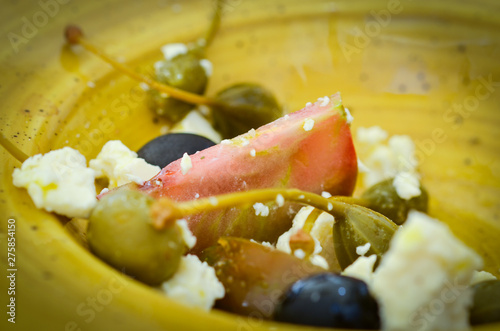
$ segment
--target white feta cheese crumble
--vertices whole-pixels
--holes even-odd
[[[196,110],[192,110],[179,122],[174,125],[169,132],[178,133],[190,133],[199,135],[207,138],[211,140],[216,143],[221,142],[222,137],[213,127],[210,123],[200,112]]]
[[[216,276],[214,269],[205,262],[201,262],[197,256],[193,255],[188,255],[181,258],[179,268],[172,278],[162,284],[161,288],[167,297],[188,306],[201,308],[206,311],[210,310],[216,300],[225,296],[225,292],[224,287],[219,281]]]
[[[469,285],[471,286],[484,281],[495,280],[497,280],[497,278],[492,274],[488,272],[484,271],[474,271],[472,278]]]
[[[408,219],[403,227],[397,231],[390,243],[390,248],[385,254],[379,266],[374,274],[371,291],[379,302],[383,330],[456,330],[468,328],[468,309],[471,303],[473,293],[468,286],[474,271],[482,267],[482,261],[479,255],[459,241],[451,232],[446,225],[420,212],[411,211]]]
[[[324,96],[323,98],[318,98],[318,101],[320,101],[320,106],[322,107],[327,106],[330,102],[330,100],[328,96]]]
[[[356,248],[356,253],[361,256],[363,256],[370,250],[371,246],[371,244],[369,243],[364,244],[366,245],[361,245],[357,247]]]
[[[312,102],[307,102],[305,106],[306,108],[312,106]]]
[[[192,163],[191,159],[187,153],[184,153],[180,164],[181,167],[181,171],[183,175],[186,175],[192,167]]]
[[[342,275],[348,276],[359,279],[364,281],[368,284],[371,284],[373,277],[373,271],[375,263],[377,260],[377,255],[374,254],[368,257],[362,255],[358,258],[349,266],[342,272]]]
[[[353,122],[354,118],[351,114],[349,110],[346,108],[344,108],[344,109],[346,113],[346,120],[347,124],[351,124]]]
[[[186,45],[182,43],[171,43],[165,45],[161,47],[161,50],[166,60],[171,60],[177,56],[182,54],[186,54],[188,51],[188,49]]]
[[[251,242],[257,243],[269,248],[275,249],[274,244],[273,246],[270,242],[264,241],[260,242],[260,243],[257,241],[253,239],[250,239]]]
[[[144,159],[138,158],[137,153],[130,150],[119,140],[113,140],[106,143],[97,157],[89,162],[89,167],[95,171],[95,175],[97,178],[102,177],[107,177],[109,181],[108,187],[113,188],[128,183],[132,180],[137,181],[142,181],[150,179],[154,176],[161,170],[160,167],[148,164]]]
[[[325,191],[324,190],[321,194],[322,197],[327,198],[333,197],[332,196],[329,192]]]
[[[253,205],[253,207],[255,211],[255,215],[258,216],[260,215],[261,216],[265,217],[269,215],[269,207],[265,205],[262,203],[258,202]]]
[[[287,114],[285,114],[284,119],[287,120],[289,119],[289,115]]]
[[[301,249],[296,249],[293,253],[295,257],[299,258],[300,259],[304,259],[306,255],[304,251]]]
[[[408,172],[399,172],[395,177],[393,181],[393,185],[399,197],[406,200],[410,200],[411,198],[416,197],[421,195],[420,184],[417,174]]]
[[[310,233],[315,245],[313,253],[309,258],[310,262],[318,266],[328,269],[329,267],[327,260],[334,256],[333,235],[332,229],[333,227],[334,219],[332,215],[325,213],[320,213],[315,221]],[[276,244],[276,248],[284,252],[291,254],[292,252],[290,246],[290,238],[301,229],[303,228],[306,220],[314,209],[314,207],[309,206],[307,207],[303,207],[296,215],[293,220],[291,228],[280,236]]]
[[[179,227],[181,231],[182,237],[186,245],[189,249],[193,248],[195,245],[197,240],[196,238],[190,230],[188,226],[187,222],[185,219],[181,219],[176,221],[177,226]]]
[[[330,201],[327,206],[328,211],[331,211],[333,209],[333,205]]]
[[[213,67],[211,61],[207,59],[201,59],[199,62],[200,66],[204,69],[206,76],[209,77],[212,75],[213,71]]]
[[[233,141],[229,139],[225,139],[221,141],[220,144],[223,145],[232,145],[233,143]]]
[[[253,158],[254,157],[256,156],[256,150],[255,149],[251,149],[250,154]]]
[[[279,193],[276,197],[276,201],[279,207],[282,207],[284,205],[285,201],[284,197],[280,194]]]
[[[86,167],[86,158],[79,152],[69,147],[64,148],[46,153],[45,155],[38,154],[28,158],[22,165],[21,168],[16,168],[12,174],[13,180],[13,184],[17,187],[21,187],[26,188],[36,207],[45,209],[47,211],[52,212],[69,217],[88,217],[90,212],[97,203],[94,181],[94,172]]]
[[[357,132],[357,152],[359,156],[358,165],[362,174],[361,178],[366,188],[386,179],[393,177],[402,172],[417,174],[417,165],[415,155],[415,145],[409,136],[401,135],[393,135],[387,142],[388,134],[378,126],[368,128],[359,128]]]
[[[310,131],[314,127],[314,123],[315,123],[313,119],[307,118],[304,120],[303,129],[306,131]]]

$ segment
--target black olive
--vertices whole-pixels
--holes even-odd
[[[278,306],[274,314],[275,320],[283,322],[315,326],[356,329],[380,329],[379,311],[377,301],[370,295],[366,282],[353,278],[330,273],[324,273],[300,280],[294,283],[285,295],[282,302]]]
[[[174,161],[182,157],[185,152],[190,155],[214,145],[216,144],[207,138],[195,134],[185,133],[171,133],[156,138],[147,143],[137,152],[139,157],[145,159],[148,163],[159,166],[162,168]]]
[[[490,280],[478,283],[472,286],[474,293],[473,305],[470,312],[470,321],[471,325],[476,325],[489,323],[500,322],[500,280]]]

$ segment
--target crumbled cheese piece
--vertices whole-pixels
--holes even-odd
[[[216,143],[220,143],[222,138],[220,133],[216,131],[210,123],[200,112],[196,110],[192,110],[179,122],[174,125],[170,131],[174,133],[190,133],[199,135],[207,138],[211,140]]]
[[[187,174],[192,167],[192,163],[191,159],[187,153],[184,153],[180,163],[181,167],[182,174],[185,175]]]
[[[216,206],[218,205],[218,201],[217,198],[212,196],[213,197],[209,197],[209,201],[211,205]]]
[[[94,183],[94,172],[86,167],[86,158],[76,150],[69,147],[64,148],[46,153],[45,155],[38,154],[27,159],[20,168],[15,169],[13,173],[13,184],[17,187],[25,187],[37,208],[42,208],[50,212],[54,212],[58,214],[70,217],[88,217],[90,212],[97,203],[96,196],[96,191]]]
[[[87,84],[88,87],[91,88],[95,88],[95,86],[96,86],[94,82],[90,81],[88,81]]]
[[[354,119],[354,118],[351,114],[349,110],[346,108],[344,108],[344,109],[346,113],[346,120],[347,124],[351,124]]]
[[[359,172],[364,173],[368,173],[370,170],[358,157],[357,161],[358,167]]]
[[[296,257],[300,259],[304,259],[305,255],[306,256],[305,252],[301,249],[296,249],[293,253]]]
[[[327,198],[333,197],[332,196],[329,192],[325,191],[324,190],[321,194],[322,197]]]
[[[373,271],[375,263],[377,259],[377,255],[374,254],[368,257],[362,255],[358,258],[342,272],[342,275],[348,276],[359,279],[364,281],[368,284],[371,284],[373,277]]]
[[[201,59],[199,62],[200,66],[204,69],[206,76],[209,77],[212,75],[213,71],[213,67],[211,61],[207,59]]]
[[[196,193],[195,196],[196,199],[200,197],[199,193]]]
[[[128,183],[132,180],[137,181],[150,179],[158,173],[161,169],[160,167],[148,164],[144,159],[138,158],[137,153],[130,150],[119,140],[113,140],[106,143],[97,157],[89,162],[90,168],[94,170],[96,178],[103,177],[107,177],[109,180],[108,188],[113,188]]]
[[[328,211],[331,211],[333,209],[333,205],[330,201],[327,206]]]
[[[389,178],[394,177],[401,172],[405,172],[417,174],[417,165],[415,156],[415,145],[409,136],[401,135],[394,135],[386,142],[388,134],[378,126],[368,128],[359,128],[357,132],[357,152],[360,158],[363,162],[358,161],[362,175],[362,180],[365,187],[371,186],[379,182]]]
[[[179,227],[181,231],[182,237],[187,247],[190,249],[194,247],[196,243],[197,239],[193,234],[189,228],[186,220],[185,219],[181,219],[176,221],[177,226]]]
[[[241,137],[241,146],[247,146],[249,144],[249,140],[248,140],[245,138]]]
[[[309,118],[307,118],[304,120],[303,129],[306,131],[311,131],[314,126],[314,120]]]
[[[380,264],[374,274],[371,290],[379,303],[383,330],[441,330],[446,329],[455,330],[468,328],[468,310],[471,303],[473,293],[468,285],[473,275],[473,271],[479,269],[483,263],[480,256],[461,242],[454,236],[446,225],[420,212],[411,211],[404,227],[397,231],[390,243],[390,248],[385,254]]]
[[[373,145],[377,144],[387,139],[388,135],[388,133],[384,130],[378,126],[372,126],[374,127],[366,128],[362,127],[358,128],[357,133],[357,140],[360,142],[368,144]]]
[[[469,285],[471,286],[484,281],[495,280],[497,280],[497,278],[492,274],[488,272],[484,271],[474,271],[473,274],[472,278]]]
[[[260,243],[253,239],[250,239],[251,242],[257,243],[269,248],[275,249],[274,244],[273,246],[270,242],[264,241],[260,242]]]
[[[280,194],[279,193],[276,197],[276,201],[279,207],[282,207],[284,205],[285,201],[284,197]]]
[[[269,207],[265,205],[262,203],[258,202],[253,205],[253,207],[255,211],[255,215],[258,216],[260,215],[261,216],[265,217],[269,215]]]
[[[255,149],[251,149],[250,154],[253,158],[254,157],[256,156],[256,150]]]
[[[126,174],[125,176],[128,180],[129,182],[133,182],[139,185],[143,185],[145,181],[145,180],[141,178],[138,176],[133,175],[129,174]]]
[[[328,96],[324,96],[323,98],[318,98],[318,101],[322,102],[320,104],[321,107],[327,106],[330,102],[330,100]]]
[[[417,174],[413,173],[405,172],[399,172],[395,177],[393,181],[393,185],[399,197],[403,199],[408,200],[414,197],[421,196],[420,183]]]
[[[328,263],[326,262],[329,258],[334,256],[333,235],[332,231],[334,220],[333,216],[327,213],[321,213],[316,219],[312,228],[310,234],[314,241],[315,246],[313,252],[309,258],[310,262],[321,267],[328,269]],[[304,207],[298,212],[293,220],[291,228],[280,236],[276,244],[276,248],[284,252],[291,254],[290,241],[291,236],[293,235],[303,228],[306,220],[310,214],[314,209],[314,207],[308,206],[309,207]]]
[[[188,306],[201,308],[207,311],[210,310],[216,300],[224,297],[225,293],[224,287],[219,281],[216,276],[214,269],[205,262],[201,262],[197,256],[193,255],[188,255],[181,258],[179,268],[172,278],[162,284],[161,288],[167,297]]]
[[[327,270],[329,269],[329,265],[327,261],[323,256],[319,255],[313,255],[311,256],[310,256],[309,260],[311,263],[324,269]]]
[[[220,144],[223,145],[232,145],[233,143],[233,141],[229,139],[225,139],[221,141]]]
[[[250,137],[254,138],[256,135],[256,130],[252,128],[253,129],[250,129],[247,133]]]
[[[305,106],[306,108],[312,106],[312,102],[307,102]]]
[[[301,195],[297,197],[299,198],[297,199],[305,199],[305,195]]]
[[[370,250],[371,246],[371,244],[369,243],[364,244],[366,245],[361,245],[357,247],[356,248],[356,253],[361,256],[363,256]]]
[[[166,60],[171,60],[177,56],[182,54],[186,54],[188,51],[188,49],[186,45],[182,43],[171,43],[165,45],[161,47],[161,50]]]
[[[285,114],[284,119],[287,120],[289,119],[289,115],[287,114]]]

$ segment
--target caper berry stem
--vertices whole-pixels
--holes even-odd
[[[119,71],[136,80],[146,84],[150,87],[159,91],[165,93],[174,98],[192,104],[201,104],[209,106],[215,106],[220,104],[214,99],[192,93],[160,83],[149,77],[140,74],[132,70],[125,65],[115,60],[103,51],[86,40],[81,29],[76,26],[71,25],[66,27],[65,34],[66,40],[71,44],[78,44],[85,48],[85,49],[99,57]]]
[[[275,201],[280,194],[285,201],[306,204],[314,207],[335,216],[344,215],[349,205],[343,202],[333,201],[316,194],[296,189],[286,189],[270,188],[268,189],[260,189],[242,192],[232,193],[216,196],[183,202],[175,202],[167,198],[162,198],[155,202],[152,207],[153,225],[158,229],[162,229],[174,220],[183,218],[190,215],[204,212],[208,212],[216,210],[261,202]]]
[[[204,45],[203,45],[205,48],[209,46],[212,42],[220,26],[221,19],[223,12],[224,2],[221,0],[217,0],[215,4],[215,11],[212,18],[210,26],[204,39]]]
[[[30,157],[24,153],[5,137],[3,133],[0,133],[0,145],[1,145],[15,158],[22,163],[27,159]]]

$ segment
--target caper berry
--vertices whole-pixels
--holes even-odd
[[[424,187],[420,186],[421,195],[408,200],[402,199],[398,194],[393,185],[393,179],[391,178],[380,182],[374,185],[364,192],[363,196],[361,197],[369,202],[369,208],[370,208],[384,215],[390,219],[395,223],[399,225],[404,223],[410,210],[415,209],[423,212],[427,212],[428,206],[428,194]]]
[[[271,92],[259,85],[250,83],[241,83],[228,87],[217,94],[216,99],[221,105],[214,107],[213,116],[215,124],[215,128],[221,133],[224,138],[231,138],[249,131],[250,129],[259,127],[275,120],[282,116],[283,112],[274,96]]]
[[[205,90],[208,80],[205,70],[200,63],[200,58],[197,52],[193,51],[184,54],[180,54],[169,60],[160,61],[156,66],[156,80],[164,84],[187,91],[199,94],[203,94]],[[152,102],[152,106],[158,115],[160,115],[175,123],[181,120],[194,106],[191,104],[165,95],[155,90],[151,90]]]
[[[174,223],[170,226],[160,230],[153,228],[150,213],[150,207],[154,199],[138,191],[124,189],[107,194],[97,204],[90,217],[87,237],[90,249],[93,253],[112,266],[147,284],[158,285],[172,276],[177,269],[182,255],[186,252],[187,248],[183,240],[180,228]]]
[[[500,322],[500,280],[490,280],[475,284],[472,288],[474,292],[473,306],[470,312],[470,321],[471,325],[475,325],[489,323]]]

